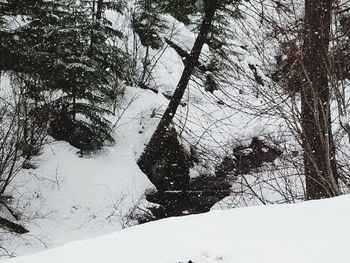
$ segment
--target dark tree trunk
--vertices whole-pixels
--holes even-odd
[[[164,137],[171,123],[187,87],[195,66],[198,62],[200,54],[209,34],[216,10],[217,0],[204,0],[204,14],[199,33],[190,54],[185,63],[185,67],[176,89],[167,108],[160,121],[150,141],[146,147],[142,155],[138,161],[138,165],[143,172],[147,175],[152,183],[157,187],[157,181],[152,174],[152,169],[155,162],[164,151],[164,148],[168,146],[164,144]]]
[[[100,20],[102,19],[103,9],[103,4],[104,0],[98,0],[97,3],[96,18],[96,20]]]
[[[302,135],[304,154],[304,165],[306,180],[306,199],[320,199],[335,196],[339,194],[337,169],[331,125],[330,103],[331,99],[330,89],[328,85],[328,61],[327,57],[329,44],[332,6],[332,0],[305,0],[305,31],[303,48],[302,69],[303,78],[301,118],[302,126]]]
[[[99,23],[102,18],[103,10],[103,6],[104,0],[93,0],[92,3],[92,14],[93,28],[91,32],[90,49],[90,55],[93,56],[94,54],[94,45],[98,44],[99,42],[99,37],[96,33],[95,31],[99,30]]]
[[[147,72],[148,72],[149,62],[149,56],[150,50],[151,44],[150,46],[151,40],[151,34],[152,32],[150,31],[151,23],[152,23],[150,19],[149,18],[147,25],[147,30],[146,30],[144,38],[145,38],[146,49],[143,64],[143,69],[141,77],[139,82],[140,84],[141,85],[146,83],[149,77],[146,78]],[[145,2],[145,6],[144,7],[146,12],[151,13],[152,6],[151,4],[151,0],[149,0]]]
[[[19,234],[24,234],[30,232],[22,226],[18,224],[6,219],[2,217],[0,217],[0,226],[1,228],[5,228],[12,232]]]

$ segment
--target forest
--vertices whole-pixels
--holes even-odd
[[[122,262],[139,263],[144,254],[144,262],[205,263],[218,262],[347,262],[346,249],[335,256],[340,247],[349,242],[344,238],[348,234],[350,178],[350,1],[344,0],[7,0],[0,0],[0,260],[7,262],[58,262],[58,253],[64,254],[68,262]],[[181,232],[186,238],[187,249],[170,257],[163,242],[176,251],[181,245]],[[264,250],[274,246],[276,256],[266,256]],[[91,247],[90,253],[97,247],[94,254],[84,254],[84,246]],[[154,247],[159,246],[160,255],[150,254]],[[260,248],[257,235],[264,232]],[[285,234],[283,222],[291,227]],[[209,241],[214,234],[217,245]],[[206,236],[201,240],[195,238],[202,234]],[[215,233],[208,230],[218,227]]]

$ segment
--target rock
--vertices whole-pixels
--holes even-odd
[[[81,122],[72,120],[72,119],[66,116],[58,116],[50,122],[50,124],[48,132],[51,136],[57,140],[62,140],[66,141],[75,147],[79,149],[81,154],[83,154],[98,150],[103,147],[104,140],[100,134],[95,134],[93,130],[88,127]]]
[[[155,161],[152,170],[152,177],[156,178],[155,183],[156,188],[160,191],[179,191],[187,189],[189,184],[190,178],[189,171],[190,167],[189,154],[184,148],[179,141],[178,136],[176,130],[172,126],[168,131],[163,140],[163,142],[166,146],[161,154],[159,154],[159,159]]]
[[[189,214],[195,214],[208,212],[212,206],[230,194],[230,189],[231,185],[226,179],[214,177],[199,177],[191,180],[188,189],[183,191],[154,191],[147,194],[146,199],[151,202],[162,205],[160,207],[152,208],[151,211],[153,213],[154,217],[158,219],[173,216],[181,216]]]
[[[234,148],[231,156],[227,156],[223,158],[222,162],[216,167],[216,176],[223,177],[229,175],[241,175],[249,173],[251,171],[260,167],[265,163],[272,162],[282,154],[282,150],[279,150],[277,146],[270,143],[263,138],[253,137],[251,142],[249,146],[238,146]]]

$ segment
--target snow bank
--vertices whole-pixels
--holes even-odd
[[[271,263],[332,262],[336,263],[349,262],[348,248],[350,232],[350,195],[327,200],[315,201],[292,205],[253,207],[221,211],[213,211],[207,214],[177,218],[171,218],[130,228],[116,233],[89,240],[72,242],[60,247],[32,255],[1,261],[5,263],[35,263],[42,262],[59,263],[63,262],[68,263],[82,262],[87,263],[114,263],[118,262],[129,263],[186,263],[190,261],[197,263],[222,262],[233,263],[249,263],[266,262]]]

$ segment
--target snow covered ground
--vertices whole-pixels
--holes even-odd
[[[112,234],[92,239],[72,242],[60,247],[32,255],[2,261],[5,263],[35,263],[42,262],[59,263],[63,262],[68,263],[82,262],[87,263],[113,263],[117,262],[130,263],[177,263],[181,262],[208,263],[220,262],[235,263],[299,263],[322,262],[346,263],[350,261],[348,250],[350,231],[350,196],[343,196],[338,198],[308,202],[292,205],[265,206],[244,208],[222,211],[213,211],[206,214],[176,218],[171,218],[134,227]]]
[[[82,158],[77,154],[77,149],[64,142],[53,141],[44,147],[42,154],[35,158],[34,163],[37,169],[21,170],[8,190],[8,194],[14,197],[15,203],[11,205],[23,213],[22,222],[30,232],[19,238],[14,236],[2,237],[6,242],[2,243],[10,253],[21,255],[60,245],[73,240],[92,237],[119,230],[134,224],[133,220],[130,216],[135,208],[143,205],[145,191],[152,186],[148,179],[139,169],[136,163],[137,156],[142,150],[144,144],[152,133],[152,121],[147,122],[149,127],[141,121],[146,118],[152,105],[158,100],[152,92],[131,88],[126,90],[125,106],[129,104],[129,100],[134,100],[134,102],[123,115],[122,118],[114,117],[113,123],[120,119],[116,125],[116,145],[108,146],[98,153]]]
[[[144,192],[152,185],[136,164],[137,158],[148,141],[168,102],[163,93],[173,93],[183,68],[182,60],[171,47],[162,51],[152,51],[151,58],[158,62],[154,69],[155,87],[159,90],[158,94],[135,87],[128,87],[120,109],[111,120],[115,127],[116,144],[92,156],[81,158],[76,154],[77,149],[64,142],[54,141],[45,147],[42,154],[35,159],[38,169],[21,171],[8,194],[13,195],[19,211],[23,211],[23,223],[31,232],[18,238],[4,236],[0,244],[20,257],[2,262],[75,262],[94,263],[125,262],[136,263],[179,262],[186,263],[190,260],[203,263],[212,262],[284,262],[332,262],[337,263],[348,262],[346,254],[346,239],[350,231],[347,227],[350,217],[349,196],[335,199],[289,206],[267,206],[224,211],[216,211],[203,215],[169,219],[130,228],[120,232],[116,232],[133,224],[130,214],[135,207],[145,205]],[[216,153],[225,148],[228,142],[249,140],[253,136],[264,134],[279,135],[282,124],[274,118],[257,118],[240,110],[241,105],[236,105],[220,92],[207,93],[192,80],[184,99],[186,105],[179,108],[176,121],[179,127],[186,127],[183,138],[193,143],[199,138],[204,148]],[[262,100],[249,92],[248,76],[239,76],[235,88],[229,87],[226,91],[248,101],[258,108],[262,105]],[[258,64],[243,35],[236,40],[238,65],[247,68],[249,63]],[[194,42],[194,34],[182,24],[177,24],[171,39],[188,51]],[[243,202],[239,199],[237,206],[257,204],[253,201]],[[113,232],[117,233],[84,241],[77,240],[95,237]],[[20,255],[37,252],[46,248],[54,248],[29,256]],[[222,101],[233,107],[224,107],[217,102]],[[246,91],[241,94],[238,89],[241,85]],[[1,81],[1,85],[7,85],[5,81]]]
[[[183,61],[172,48],[165,47],[163,51],[152,51],[151,57],[158,61],[154,71],[158,90],[158,94],[135,87],[127,87],[123,101],[115,116],[110,117],[115,129],[116,144],[105,148],[100,152],[89,157],[80,158],[77,154],[77,149],[64,142],[53,141],[44,148],[43,153],[33,160],[38,169],[22,170],[8,190],[8,194],[13,196],[16,203],[11,205],[23,213],[22,222],[30,233],[19,238],[15,237],[3,237],[5,247],[11,253],[18,255],[36,252],[46,248],[52,248],[74,240],[93,237],[122,229],[134,224],[129,216],[134,208],[145,203],[144,194],[152,185],[136,164],[136,159],[151,136],[162,113],[169,102],[162,93],[173,93],[183,68]],[[176,121],[180,128],[185,125],[190,133],[184,136],[193,144],[199,137],[204,145],[217,151],[222,147],[216,143],[224,142],[229,138],[235,139],[248,138],[261,132],[262,122],[251,124],[251,118],[239,111],[223,111],[222,106],[218,105],[216,96],[204,93],[203,88],[192,82],[184,99],[186,106],[180,107]],[[174,23],[171,35],[173,40],[189,51],[196,37],[189,29],[169,18],[170,23]],[[6,91],[10,87],[9,77],[3,74],[0,90]],[[208,53],[207,46],[204,51]]]

